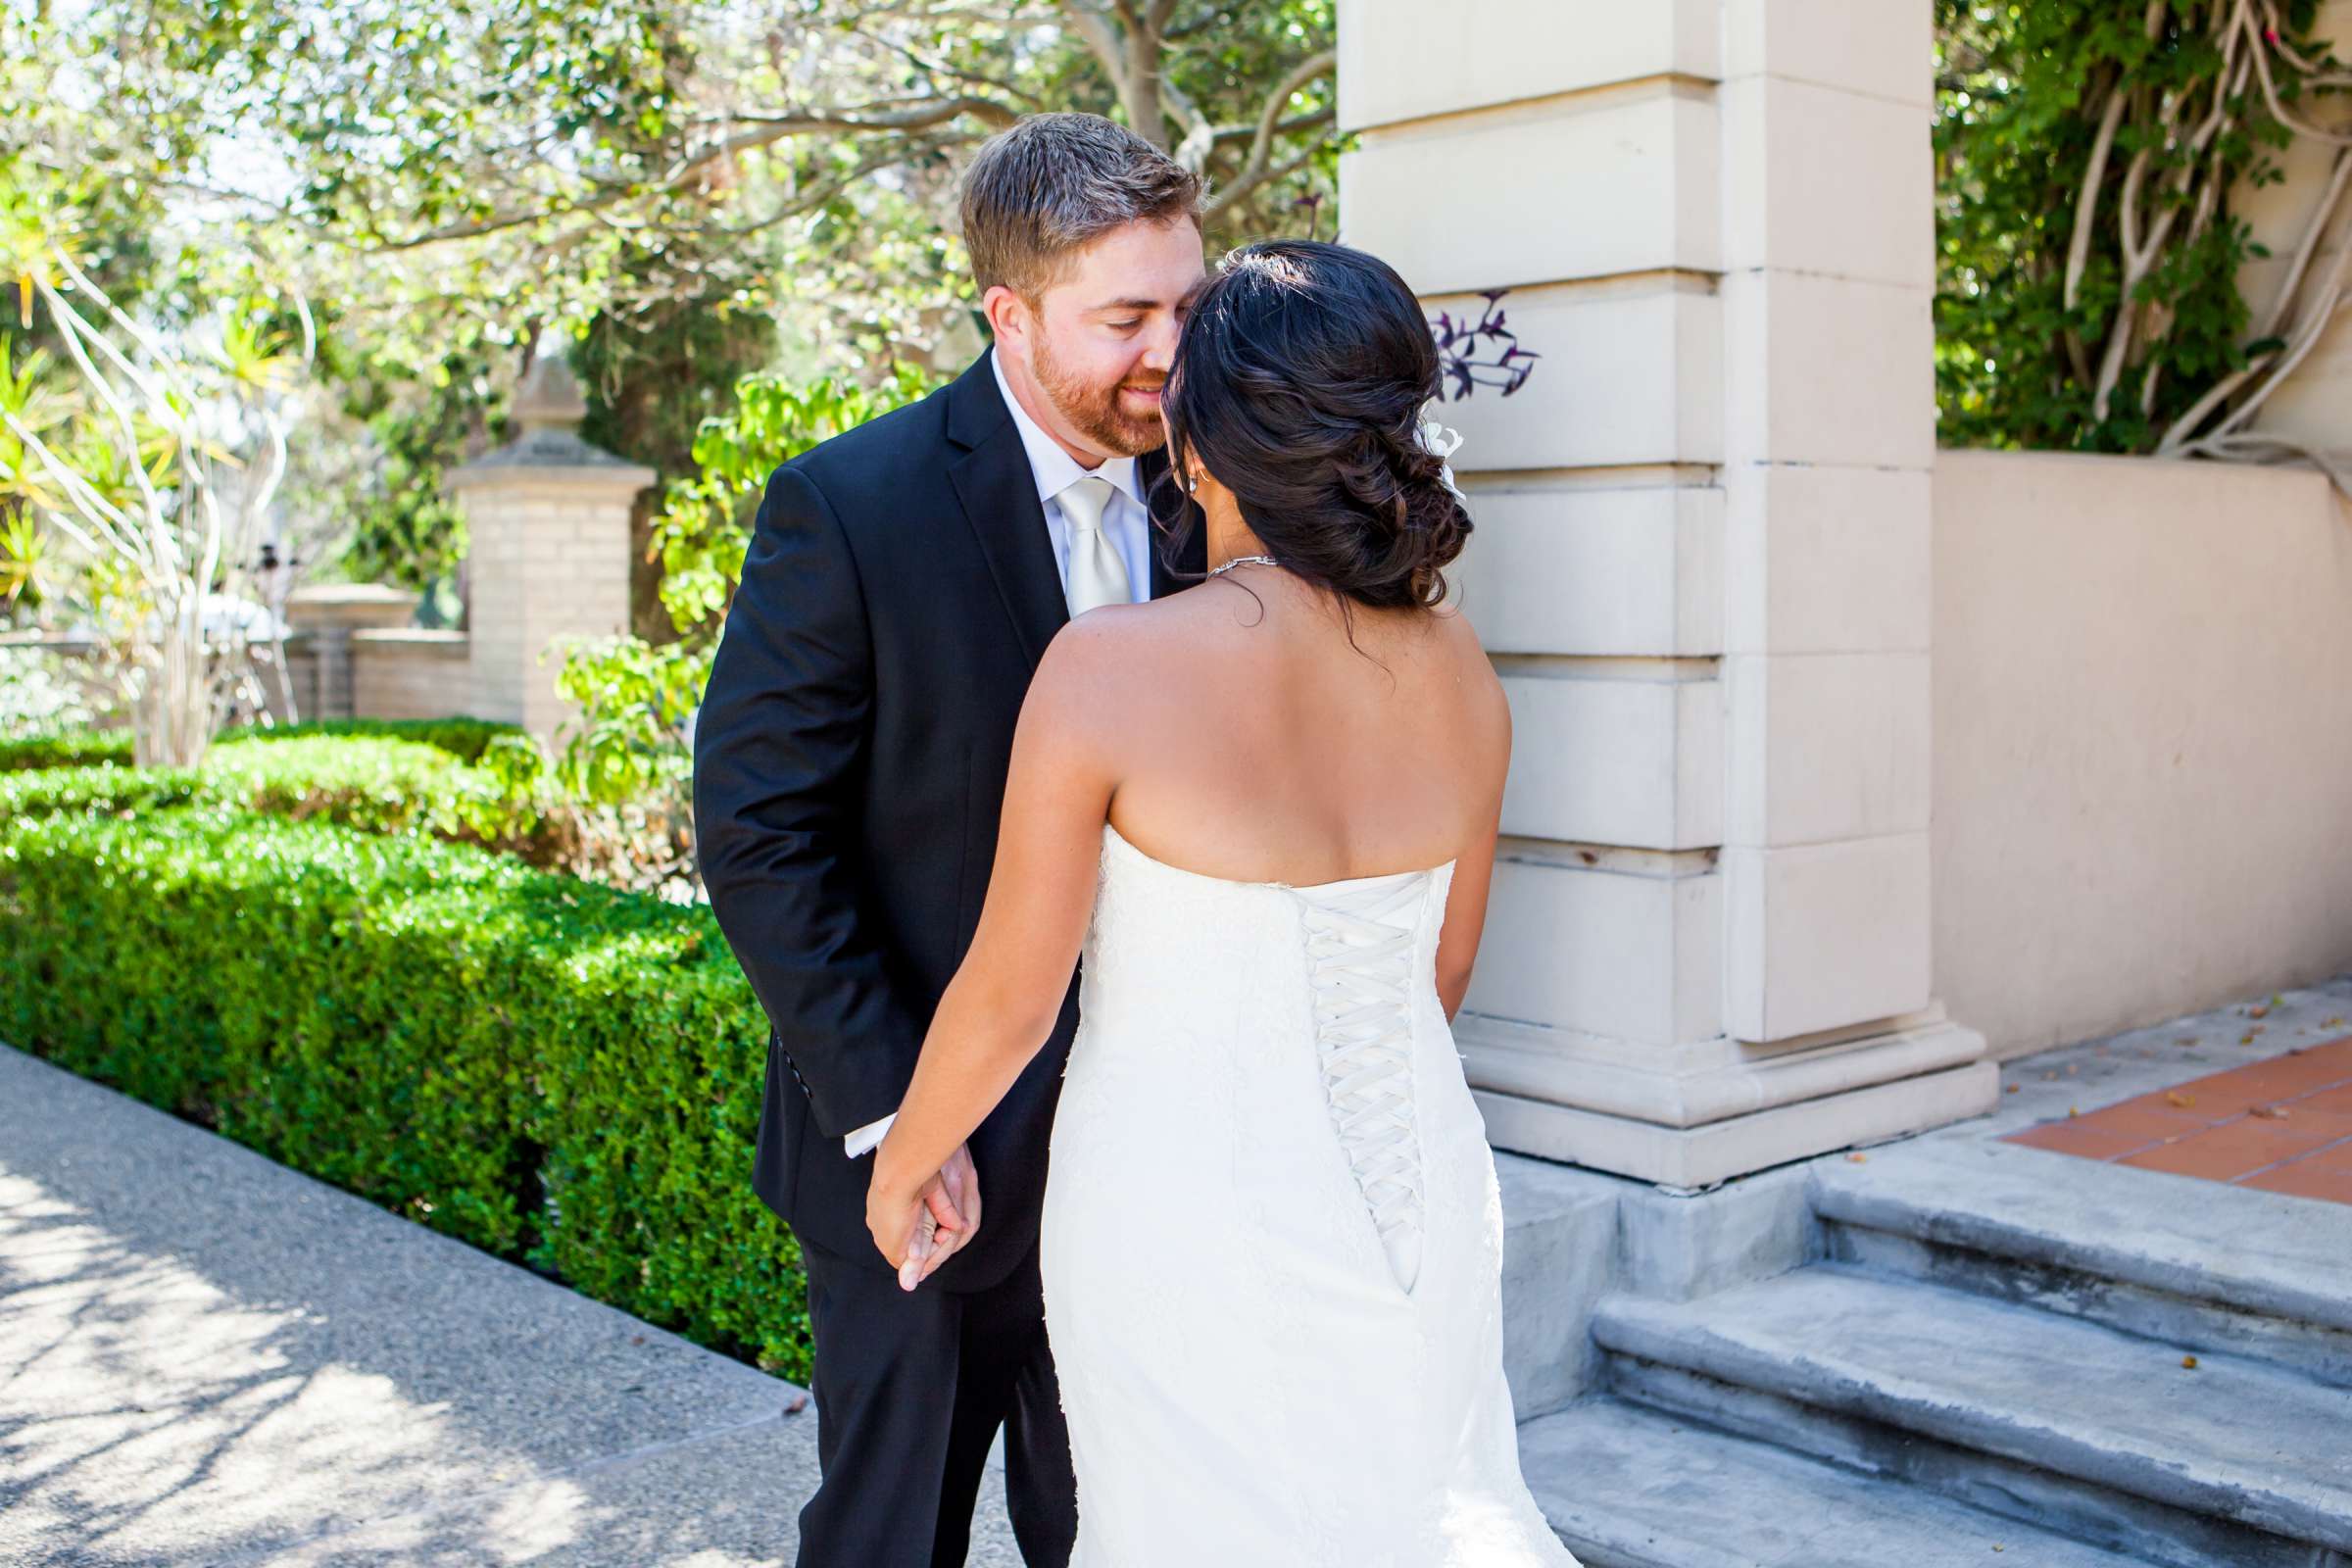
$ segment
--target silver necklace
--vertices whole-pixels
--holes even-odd
[[[1216,566],[1209,568],[1207,576],[1212,577],[1222,574],[1243,564],[1262,564],[1272,565],[1281,564],[1273,557],[1262,555],[1249,555],[1234,557]]]

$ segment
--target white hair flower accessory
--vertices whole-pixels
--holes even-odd
[[[1445,461],[1463,443],[1463,435],[1425,414],[1419,428],[1420,444],[1428,451]],[[1440,478],[1445,487],[1465,505],[1468,499],[1456,482],[1450,463],[1442,463]]]

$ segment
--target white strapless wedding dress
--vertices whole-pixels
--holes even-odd
[[[1054,1127],[1040,1244],[1047,1322],[1070,1431],[1080,1518],[1075,1568],[1577,1568],[1523,1484],[1502,1362],[1499,1281],[1503,1226],[1494,1161],[1434,985],[1434,960],[1452,866],[1305,886],[1219,879],[1156,861],[1105,825],[1097,904],[1082,961],[1081,1016]]]

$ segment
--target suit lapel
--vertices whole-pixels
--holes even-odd
[[[985,354],[950,388],[949,435],[964,452],[950,465],[950,478],[1033,668],[1068,615],[1053,547],[1027,457]]]

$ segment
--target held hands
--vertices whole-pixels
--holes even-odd
[[[959,1145],[944,1166],[927,1180],[910,1190],[893,1179],[882,1150],[877,1152],[867,1207],[868,1227],[882,1255],[898,1268],[902,1290],[911,1291],[971,1240],[979,1227],[981,1212],[979,1185],[967,1145]]]

